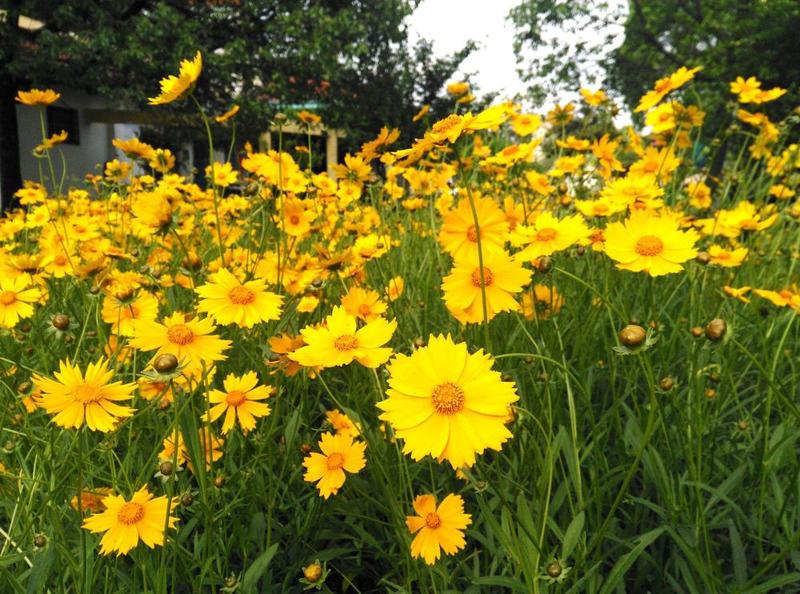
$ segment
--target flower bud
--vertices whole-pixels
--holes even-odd
[[[52,320],[52,324],[56,329],[64,331],[68,329],[70,325],[70,318],[65,314],[56,314]]]
[[[727,329],[727,324],[723,319],[715,318],[708,323],[705,328],[705,334],[708,339],[715,342],[720,340],[725,336]]]
[[[160,373],[169,373],[173,371],[177,368],[179,363],[177,358],[174,354],[168,353],[164,353],[156,358],[153,364],[155,370]]]
[[[546,566],[546,571],[548,575],[552,578],[556,578],[560,576],[563,570],[561,564],[557,561],[553,561]]]
[[[316,562],[304,567],[303,572],[305,579],[311,582],[317,582],[321,578],[323,571],[322,566]]]
[[[620,332],[618,336],[621,343],[627,347],[637,347],[642,345],[646,338],[646,333],[645,329],[638,325],[630,324],[623,328]]]

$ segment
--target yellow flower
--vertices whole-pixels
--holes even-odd
[[[385,291],[387,297],[389,301],[396,301],[403,294],[405,285],[404,280],[401,276],[396,276],[388,281],[387,287]]]
[[[430,454],[439,461],[446,460],[455,468],[470,467],[475,463],[475,453],[482,453],[486,448],[500,450],[503,443],[512,436],[505,425],[508,405],[518,400],[514,383],[502,381],[500,373],[492,370],[493,358],[482,351],[472,354],[468,352],[466,343],[454,343],[450,337],[430,335],[427,346],[417,350],[410,356],[397,354],[389,364],[388,398],[376,404],[383,412],[379,418],[391,424],[398,438],[405,440],[403,451],[417,461]]]
[[[142,291],[136,297],[128,296],[126,300],[115,295],[105,295],[101,312],[102,320],[111,325],[112,332],[124,336],[132,336],[135,320],[155,321],[158,315],[158,300],[152,294]]]
[[[695,257],[698,251],[694,245],[699,237],[694,230],[680,231],[678,222],[674,218],[657,216],[645,211],[636,211],[624,222],[616,222],[608,225],[605,230],[605,253],[618,263],[617,268],[637,272],[646,272],[654,277],[682,271],[682,263]]]
[[[151,156],[150,155],[149,165],[155,170],[162,173],[168,173],[175,165],[175,155],[168,149],[162,149],[155,149]]]
[[[470,87],[469,83],[465,82],[455,82],[447,85],[446,89],[449,95],[458,96],[466,94],[470,91]]]
[[[233,105],[229,110],[222,114],[215,116],[215,121],[218,123],[224,123],[231,119],[238,113],[240,109],[240,105]]]
[[[511,120],[511,127],[515,134],[522,137],[529,136],[538,130],[542,123],[542,120],[540,116],[533,114],[513,114]]]
[[[518,260],[503,252],[491,252],[483,256],[483,277],[477,253],[472,254],[456,261],[449,275],[443,279],[442,287],[445,302],[450,312],[462,323],[478,323],[483,321],[483,294],[485,290],[487,321],[493,319],[497,313],[505,311],[517,311],[520,307],[514,297],[530,280],[532,273],[524,268]]]
[[[60,98],[60,94],[50,89],[45,90],[35,89],[35,88],[28,91],[19,91],[15,98],[17,102],[30,106],[46,106],[52,104]]]
[[[429,111],[430,109],[430,105],[428,104],[424,104],[419,110],[412,118],[412,122],[416,122],[423,118]]]
[[[444,250],[457,259],[473,254],[477,254],[478,233],[468,197],[459,201],[458,205],[445,216],[438,238]],[[509,225],[505,218],[505,214],[495,201],[489,198],[475,197],[474,202],[480,229],[481,250],[484,254],[504,251],[504,245],[508,235]]]
[[[352,421],[347,415],[337,410],[334,410],[326,412],[326,419],[333,427],[337,435],[346,435],[353,438],[360,434],[360,426]]]
[[[289,354],[289,358],[306,367],[329,367],[345,365],[355,360],[366,367],[375,368],[386,362],[391,355],[393,349],[381,346],[389,341],[397,326],[396,320],[389,321],[379,317],[357,330],[357,318],[348,314],[342,306],[336,306],[327,318],[325,326],[302,328],[301,333],[306,345]]]
[[[522,261],[529,261],[561,251],[580,241],[585,240],[591,233],[582,216],[578,214],[559,220],[549,212],[545,211],[537,216],[533,225],[527,226],[518,225],[512,235],[512,244],[527,246],[515,256]]]
[[[174,434],[171,430],[169,434],[163,441],[162,449],[158,456],[159,462],[170,462],[177,461],[178,466],[183,466],[185,463],[191,471],[195,472],[194,464],[190,458],[189,451],[182,433],[178,432],[178,448],[176,454],[174,439]],[[208,425],[198,430],[198,441],[199,447],[203,450],[202,454],[205,459],[205,464],[207,469],[211,467],[212,463],[220,459],[223,455],[221,448],[224,444],[224,440],[214,435]]]
[[[265,281],[257,279],[242,283],[227,269],[223,268],[210,276],[208,283],[195,289],[196,292],[201,298],[197,308],[198,312],[210,314],[221,325],[235,324],[245,328],[250,328],[259,323],[275,320],[280,317],[283,297],[265,289]]]
[[[343,433],[335,435],[326,432],[322,436],[318,446],[322,453],[312,452],[302,461],[306,471],[303,478],[307,482],[315,482],[321,496],[326,499],[337,493],[344,483],[346,478],[345,472],[356,473],[365,468],[366,462],[364,455],[366,444],[358,441],[354,442],[351,436]]]
[[[523,292],[521,306],[524,317],[528,320],[547,320],[553,315],[559,312],[564,302],[564,298],[560,296],[554,287],[548,287],[547,285],[535,284],[530,291]]]
[[[736,288],[729,286],[723,286],[723,292],[728,296],[734,298],[745,303],[750,303],[750,299],[745,295],[751,291],[751,286],[745,286]]]
[[[101,554],[107,555],[116,551],[118,556],[127,553],[139,544],[140,539],[150,548],[163,545],[165,538],[165,527],[173,528],[178,519],[168,514],[168,510],[178,505],[178,497],[171,503],[165,496],[153,497],[146,486],[142,486],[128,502],[121,495],[109,495],[103,498],[102,503],[105,507],[105,511],[91,516],[83,522],[82,527],[93,533],[105,532],[101,540]]]
[[[190,60],[186,59],[181,61],[178,76],[171,75],[160,80],[160,87],[161,91],[159,95],[148,99],[150,105],[158,105],[171,103],[183,97],[185,93],[189,92],[196,82],[202,70],[202,56],[198,50],[194,59]]]
[[[31,286],[33,282],[31,276],[25,272],[13,278],[9,278],[0,274],[0,328],[13,328],[20,319],[31,317],[34,311],[34,305],[42,296],[41,291],[37,288]]]
[[[274,215],[274,219],[281,229],[288,235],[295,237],[300,237],[308,234],[311,229],[311,223],[316,219],[317,214],[312,207],[311,203],[297,198],[286,198],[282,201],[283,207],[282,213]]]
[[[238,172],[234,170],[229,162],[224,163],[214,163],[213,166],[206,166],[205,173],[214,185],[224,188],[234,183],[238,180]]]
[[[464,503],[462,498],[455,494],[449,494],[437,508],[435,496],[430,494],[416,496],[413,506],[417,516],[406,516],[406,524],[410,532],[416,535],[411,545],[411,553],[414,558],[422,557],[428,565],[434,564],[439,558],[442,550],[451,556],[466,545],[463,532],[471,523],[471,514],[464,514]]]
[[[212,390],[209,394],[209,400],[212,406],[204,420],[215,421],[225,412],[225,417],[222,428],[222,433],[227,434],[232,428],[237,418],[244,434],[255,428],[256,418],[266,416],[271,412],[268,405],[259,401],[268,398],[273,390],[270,386],[258,385],[258,378],[255,372],[251,371],[241,376],[230,374],[223,381],[224,391]]]
[[[679,88],[689,81],[693,79],[695,74],[702,68],[700,67],[689,69],[682,66],[675,72],[668,77],[660,79],[655,83],[654,88],[643,96],[635,109],[635,112],[647,111],[659,103],[670,92]]]
[[[708,250],[710,258],[710,263],[722,267],[739,267],[747,256],[749,249],[742,247],[729,250],[717,245],[711,245]]]
[[[213,334],[216,328],[210,318],[187,320],[183,313],[177,312],[165,319],[163,324],[146,320],[139,320],[134,325],[134,330],[130,345],[140,350],[146,351],[157,350],[154,357],[166,353],[175,355],[179,361],[185,359],[187,363],[186,373],[200,372],[203,363],[209,364],[226,359],[224,353],[230,346],[230,341],[222,339]]]
[[[596,107],[600,105],[608,100],[606,93],[601,89],[596,91],[592,91],[586,88],[581,88],[579,92],[583,98],[586,103],[591,106]]]
[[[297,113],[297,118],[303,122],[309,125],[315,125],[320,124],[322,120],[321,116],[306,110],[302,110]]]
[[[381,300],[379,295],[376,291],[368,290],[358,287],[352,287],[342,299],[341,304],[349,315],[355,316],[366,322],[372,321],[386,312],[387,308],[387,304]]]
[[[800,293],[798,293],[795,287],[784,289],[778,292],[770,290],[758,289],[753,289],[753,293],[754,293],[763,298],[767,299],[775,305],[779,307],[790,307],[796,310],[800,311]]]
[[[84,375],[77,365],[72,365],[69,360],[59,362],[59,371],[55,373],[55,380],[35,374],[32,382],[43,392],[39,403],[49,414],[56,414],[52,421],[63,428],[80,428],[85,421],[89,429],[105,432],[111,431],[118,419],[132,416],[134,409],[117,404],[118,401],[130,400],[136,385],[131,383],[111,382],[115,371],[109,370],[108,363],[104,358],[97,362],[89,364]]]
[[[601,192],[600,199],[616,205],[623,210],[627,208],[634,210],[643,207],[650,209],[659,208],[664,202],[659,198],[664,195],[664,190],[658,186],[653,176],[647,175],[629,175],[613,180]]]

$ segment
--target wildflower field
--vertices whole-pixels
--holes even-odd
[[[782,89],[764,89],[753,77],[731,81],[730,119],[711,144],[698,147],[705,115],[690,93],[697,68],[681,68],[660,80],[638,105],[652,133],[612,127],[613,104],[602,91],[581,90],[582,99],[538,116],[507,102],[470,112],[467,85],[452,85],[453,111],[415,141],[387,128],[336,167],[336,177],[310,171],[309,151],[257,151],[248,143],[233,162],[213,163],[197,183],[174,172],[174,155],[136,139],[114,141],[130,160],[112,161],[80,187],[63,187],[52,173],[62,137],[43,138],[37,151],[43,176],[18,191],[21,207],[0,219],[0,447],[0,591],[5,592],[591,592],[767,593],[800,591],[800,377],[798,369],[800,229],[798,115],[780,104]],[[192,93],[203,66],[200,53],[163,81],[152,106],[192,101],[212,143],[217,127],[236,125],[236,108],[215,118],[205,114]],[[21,90],[17,100],[42,114],[58,92]],[[763,114],[765,104],[784,110],[782,121]],[[301,125],[313,125],[319,116],[302,111]]]

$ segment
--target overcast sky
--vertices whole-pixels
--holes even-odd
[[[505,20],[510,9],[521,0],[423,0],[408,21],[412,42],[425,37],[433,42],[436,54],[441,56],[449,54],[462,48],[468,40],[472,39],[480,44],[479,50],[473,53],[462,65],[462,72],[475,72],[472,78],[483,92],[497,91],[504,97],[524,92],[525,86],[516,74],[515,56],[512,48],[513,26]]]
[[[519,4],[522,0],[423,0],[407,21],[412,43],[421,37],[431,40],[437,55],[444,56],[462,48],[469,39],[476,41],[480,46],[463,64],[456,78],[463,77],[464,73],[471,73],[471,79],[479,88],[478,95],[497,91],[499,99],[511,98],[518,94],[524,94],[527,86],[519,79],[513,48],[514,27],[506,18],[511,8]],[[548,99],[543,108],[548,110],[556,103],[577,100],[579,96],[575,88],[575,93]],[[599,32],[586,31],[586,36],[603,35],[608,31],[604,30]],[[613,0],[612,5],[624,6],[626,0]],[[620,122],[627,125],[629,118],[625,113]]]

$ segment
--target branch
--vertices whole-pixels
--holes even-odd
[[[659,42],[657,38],[649,29],[642,10],[640,0],[633,0],[633,13],[640,25],[643,38],[648,44],[676,65],[682,65],[683,61],[677,56],[668,50]]]

